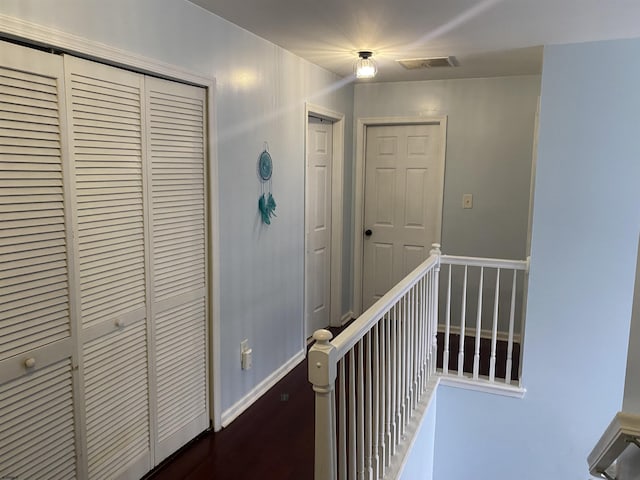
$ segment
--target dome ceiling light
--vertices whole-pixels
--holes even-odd
[[[356,78],[363,79],[371,78],[375,77],[377,72],[377,68],[376,64],[372,58],[372,51],[359,51],[358,54],[359,57],[355,65],[355,72]]]

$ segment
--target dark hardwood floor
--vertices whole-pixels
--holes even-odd
[[[495,375],[497,379],[504,379],[506,374],[506,363],[508,342],[501,340],[497,340],[496,345],[496,368]],[[489,373],[491,350],[491,340],[486,338],[481,338],[480,343],[479,375],[488,377]],[[463,372],[468,373],[473,373],[473,368],[475,345],[475,337],[465,336]],[[452,374],[458,371],[458,356],[460,340],[460,335],[456,334],[450,334],[449,351],[449,369]],[[512,381],[517,381],[519,376],[520,354],[520,343],[513,342],[512,367],[511,377]],[[437,339],[439,356],[437,362],[437,368],[442,370],[443,364],[442,354],[444,345],[444,333],[438,332]]]
[[[314,406],[314,394],[307,378],[307,364],[306,359],[253,405],[226,428],[217,433],[209,432],[194,441],[168,462],[146,477],[150,480],[210,479],[231,480],[258,479],[305,480],[313,478]]]
[[[188,445],[158,468],[146,476],[146,480],[199,480],[203,479],[236,480],[252,479],[309,480],[313,479],[314,405],[314,394],[307,378],[307,361],[306,359],[226,428],[217,433],[209,432],[202,435]],[[506,342],[497,341],[497,354],[496,376],[504,379],[506,358]],[[482,339],[481,346],[480,375],[487,375],[489,368],[490,341]],[[470,337],[465,337],[465,372],[472,372],[474,340]],[[450,353],[449,369],[457,370],[458,335],[452,335],[450,341]],[[517,379],[520,354],[518,344],[514,344],[513,379]],[[443,336],[440,332],[438,336],[439,351],[442,351]],[[332,329],[335,336],[341,329]],[[437,366],[442,367],[441,357]]]

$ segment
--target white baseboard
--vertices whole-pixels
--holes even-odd
[[[480,333],[480,337],[486,339],[492,339],[492,330],[488,329],[481,329]],[[465,327],[465,337],[476,337],[476,331],[475,327]],[[508,342],[508,332],[498,331],[497,334],[497,339],[501,341]],[[459,326],[450,325],[450,333],[453,334],[459,335],[461,330]],[[521,343],[521,335],[514,333],[513,338],[513,343]],[[438,333],[445,333],[445,325],[438,323]]]
[[[345,325],[348,322],[354,318],[354,316],[353,311],[347,311],[341,318],[341,325]]]
[[[440,374],[440,385],[476,391],[516,398],[523,398],[526,392],[525,388],[517,385],[513,385],[500,382],[489,382],[488,379],[482,378],[474,380],[464,376],[458,376],[450,374]]]
[[[222,413],[221,420],[222,427],[226,427],[241,414],[292,370],[305,358],[305,351],[301,350],[283,365],[260,383],[231,407]]]

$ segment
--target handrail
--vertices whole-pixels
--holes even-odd
[[[607,471],[612,464],[617,460],[631,442],[640,447],[640,416],[624,412],[618,412],[599,440],[587,459],[590,473],[595,476],[600,476],[610,479],[614,479]]]
[[[412,287],[416,279],[421,277],[427,271],[438,263],[439,254],[433,252],[430,257],[411,272],[406,277],[390,290],[361,315],[349,326],[332,340],[331,344],[335,347],[337,355],[337,360],[341,358],[359,342],[371,329],[382,316]]]
[[[528,261],[524,260],[510,260],[490,258],[481,258],[461,256],[445,255],[441,255],[440,258],[441,264],[459,265],[468,266],[499,268],[517,270],[528,270]]]

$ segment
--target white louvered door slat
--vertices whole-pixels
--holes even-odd
[[[74,403],[72,333],[70,310],[70,283],[65,196],[63,181],[65,166],[63,141],[64,105],[62,61],[59,57],[1,42],[0,52],[0,478],[33,479],[76,479],[76,442],[74,424]],[[34,367],[26,368],[26,359],[34,362]]]
[[[151,468],[152,462],[149,410],[148,346],[146,304],[143,168],[143,76],[116,68],[65,56],[65,67],[69,113],[70,146],[74,170],[74,189],[76,204],[74,223],[77,234],[76,254],[80,293],[79,309],[80,321],[83,328],[82,365],[85,409],[87,470],[90,479],[138,478]]]
[[[146,93],[147,145],[148,171],[150,175],[150,205],[152,309],[154,335],[158,434],[156,450],[156,464],[209,427],[206,350],[207,330],[206,268],[205,143],[206,93],[204,89],[148,77],[145,81]]]

